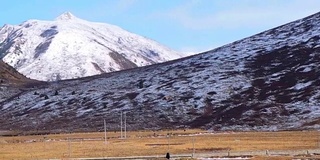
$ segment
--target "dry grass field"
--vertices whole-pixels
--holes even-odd
[[[320,134],[316,131],[301,131],[279,132],[229,132],[213,133],[201,130],[178,130],[174,131],[151,131],[127,132],[127,139],[120,139],[120,132],[107,132],[107,144],[104,143],[104,132],[92,133],[53,134],[51,135],[0,137],[0,159],[34,159],[57,158],[62,159],[86,157],[117,157],[132,156],[159,155],[163,156],[168,151],[172,154],[192,154],[194,145],[196,155],[202,153],[237,152],[248,151],[301,150],[315,149],[320,148],[319,143]],[[265,159],[261,157],[257,159]],[[285,159],[289,157],[281,157]]]

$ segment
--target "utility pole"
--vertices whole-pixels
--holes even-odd
[[[121,140],[123,137],[123,133],[122,132],[123,128],[122,125],[123,127],[122,114],[122,110],[121,112],[121,138],[120,136]]]
[[[170,133],[167,134],[168,138],[168,152],[169,154],[170,141]]]
[[[68,136],[68,153],[69,159],[71,156],[71,147],[70,138]]]
[[[44,152],[46,155],[46,136],[43,137],[44,147]]]
[[[194,157],[195,151],[194,138],[194,134],[192,137],[193,149],[192,157]]]
[[[126,139],[127,138],[126,133],[126,111],[124,114],[124,138]]]
[[[104,118],[104,135],[105,139],[104,137],[105,141],[105,144],[107,144],[107,139],[106,126],[106,120]]]

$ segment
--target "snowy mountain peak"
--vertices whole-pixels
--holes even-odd
[[[55,19],[57,21],[62,20],[66,21],[64,20],[72,20],[79,19],[70,12],[64,12],[64,13],[60,15]]]
[[[5,26],[0,29],[0,58],[26,76],[32,79],[47,81],[55,81],[63,79],[71,79],[89,76],[137,67],[149,65],[183,57],[182,55],[154,41],[138,35],[134,34],[115,26],[107,24],[86,21],[78,18],[69,12],[65,12],[53,21],[27,20],[22,24],[14,26]]]

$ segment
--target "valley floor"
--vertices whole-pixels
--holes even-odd
[[[132,131],[123,134],[121,139],[121,132],[107,132],[107,138],[105,141],[103,132],[89,133],[53,134],[47,135],[25,136],[4,136],[0,137],[0,159],[47,159],[51,158],[56,159],[105,157],[122,157],[143,156],[151,156],[157,159],[163,157],[168,152],[174,157],[180,156],[185,157],[191,157],[194,152],[194,158],[208,157],[243,156],[247,156],[252,159],[264,159],[264,157],[269,157],[268,159],[276,157],[286,159],[291,159],[298,156],[306,158],[319,156],[320,152],[320,131],[297,131],[275,132],[210,132],[202,130],[167,130],[165,131]]]

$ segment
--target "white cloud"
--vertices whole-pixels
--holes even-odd
[[[250,28],[260,26],[270,26],[283,24],[314,13],[318,12],[320,7],[320,1],[316,0],[280,0],[274,1],[274,0],[262,2],[262,1],[245,0],[239,1],[224,1],[217,3],[210,1],[193,0],[185,3],[159,15],[168,18],[184,26],[185,28],[197,30],[223,28],[237,28],[241,27]],[[205,11],[199,11],[207,4]]]

